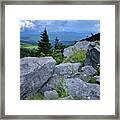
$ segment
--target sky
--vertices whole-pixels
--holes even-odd
[[[98,20],[21,20],[20,23],[20,30],[24,32],[24,31],[28,30],[32,30],[38,32],[42,32],[45,28],[46,26],[47,31],[50,32],[74,32],[78,33],[91,32],[97,33],[100,32],[100,21]]]

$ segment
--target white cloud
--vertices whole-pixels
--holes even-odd
[[[20,27],[23,31],[24,29],[25,28],[34,28],[35,26],[35,25],[32,21],[26,20],[22,21],[20,21]]]

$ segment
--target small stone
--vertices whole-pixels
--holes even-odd
[[[56,90],[52,90],[54,91],[45,91],[44,94],[45,99],[50,100],[54,100],[58,99],[58,94]]]

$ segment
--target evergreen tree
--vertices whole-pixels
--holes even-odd
[[[62,43],[60,43],[58,38],[56,36],[55,43],[55,49],[58,50],[63,50],[63,46]]]
[[[58,49],[59,45],[59,40],[56,36],[55,43],[55,49]]]
[[[60,43],[58,38],[56,36],[55,40],[54,49],[52,55],[53,58],[55,59],[57,64],[58,64],[62,63],[64,55],[63,57],[63,51],[64,49],[62,43]]]
[[[40,36],[41,38],[38,42],[38,53],[41,54],[41,53],[47,55],[51,53],[51,47],[52,49],[50,42],[49,44],[49,39],[46,28],[45,28],[44,32],[42,32]]]

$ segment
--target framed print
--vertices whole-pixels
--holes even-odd
[[[59,118],[78,119],[84,119],[113,118],[119,119],[119,99],[118,95],[119,81],[118,61],[119,39],[119,2],[115,1],[67,1],[22,1],[10,2],[4,1],[2,4],[2,12],[1,16],[2,20],[1,28],[2,32],[1,41],[1,49],[2,53],[1,58],[1,84],[1,118],[24,119],[55,119]]]

